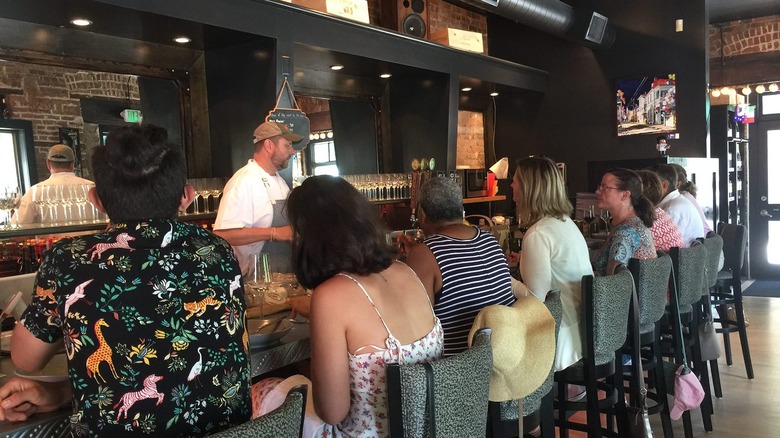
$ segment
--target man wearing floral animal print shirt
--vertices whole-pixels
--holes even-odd
[[[74,436],[120,437],[145,435],[175,437],[203,436],[245,422],[251,415],[248,345],[244,323],[244,294],[239,266],[228,243],[198,226],[170,219],[193,199],[192,187],[187,186],[183,158],[176,148],[167,143],[167,136],[161,128],[145,126],[120,128],[110,133],[106,145],[95,150],[92,162],[96,183],[91,200],[105,209],[114,224],[106,233],[62,239],[47,252],[37,276],[33,301],[14,331],[12,358],[18,369],[30,372],[41,368],[64,342],[68,362],[69,386],[73,410],[71,425]],[[15,412],[5,406],[20,383],[11,382],[0,389],[1,405],[10,420]],[[57,405],[56,390],[51,390],[51,400],[31,401],[44,410]]]

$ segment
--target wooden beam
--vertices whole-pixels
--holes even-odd
[[[780,81],[780,71],[777,66],[780,65],[780,51],[776,52],[745,55],[723,58],[710,58],[710,82],[712,86],[740,85],[773,82]]]

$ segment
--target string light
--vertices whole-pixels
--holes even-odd
[[[746,86],[741,90],[743,95],[748,96],[752,92],[751,88],[748,86]]]
[[[768,88],[770,92],[777,92],[779,88],[777,84],[778,83],[771,83]]]
[[[761,85],[756,86],[755,91],[759,94],[761,94],[765,92],[766,91],[765,86],[761,84]]]

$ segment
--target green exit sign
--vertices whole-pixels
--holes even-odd
[[[124,109],[120,114],[125,122],[132,123],[141,123],[142,115],[140,110],[128,109]]]

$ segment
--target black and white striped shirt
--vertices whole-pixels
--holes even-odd
[[[472,239],[459,239],[437,234],[429,236],[423,241],[433,253],[442,274],[442,289],[435,294],[434,312],[441,322],[444,332],[444,356],[462,353],[467,347],[467,340],[470,329],[477,314],[483,307],[494,304],[511,305],[515,300],[511,287],[510,275],[506,258],[496,240],[490,233],[477,228],[478,234]]]

